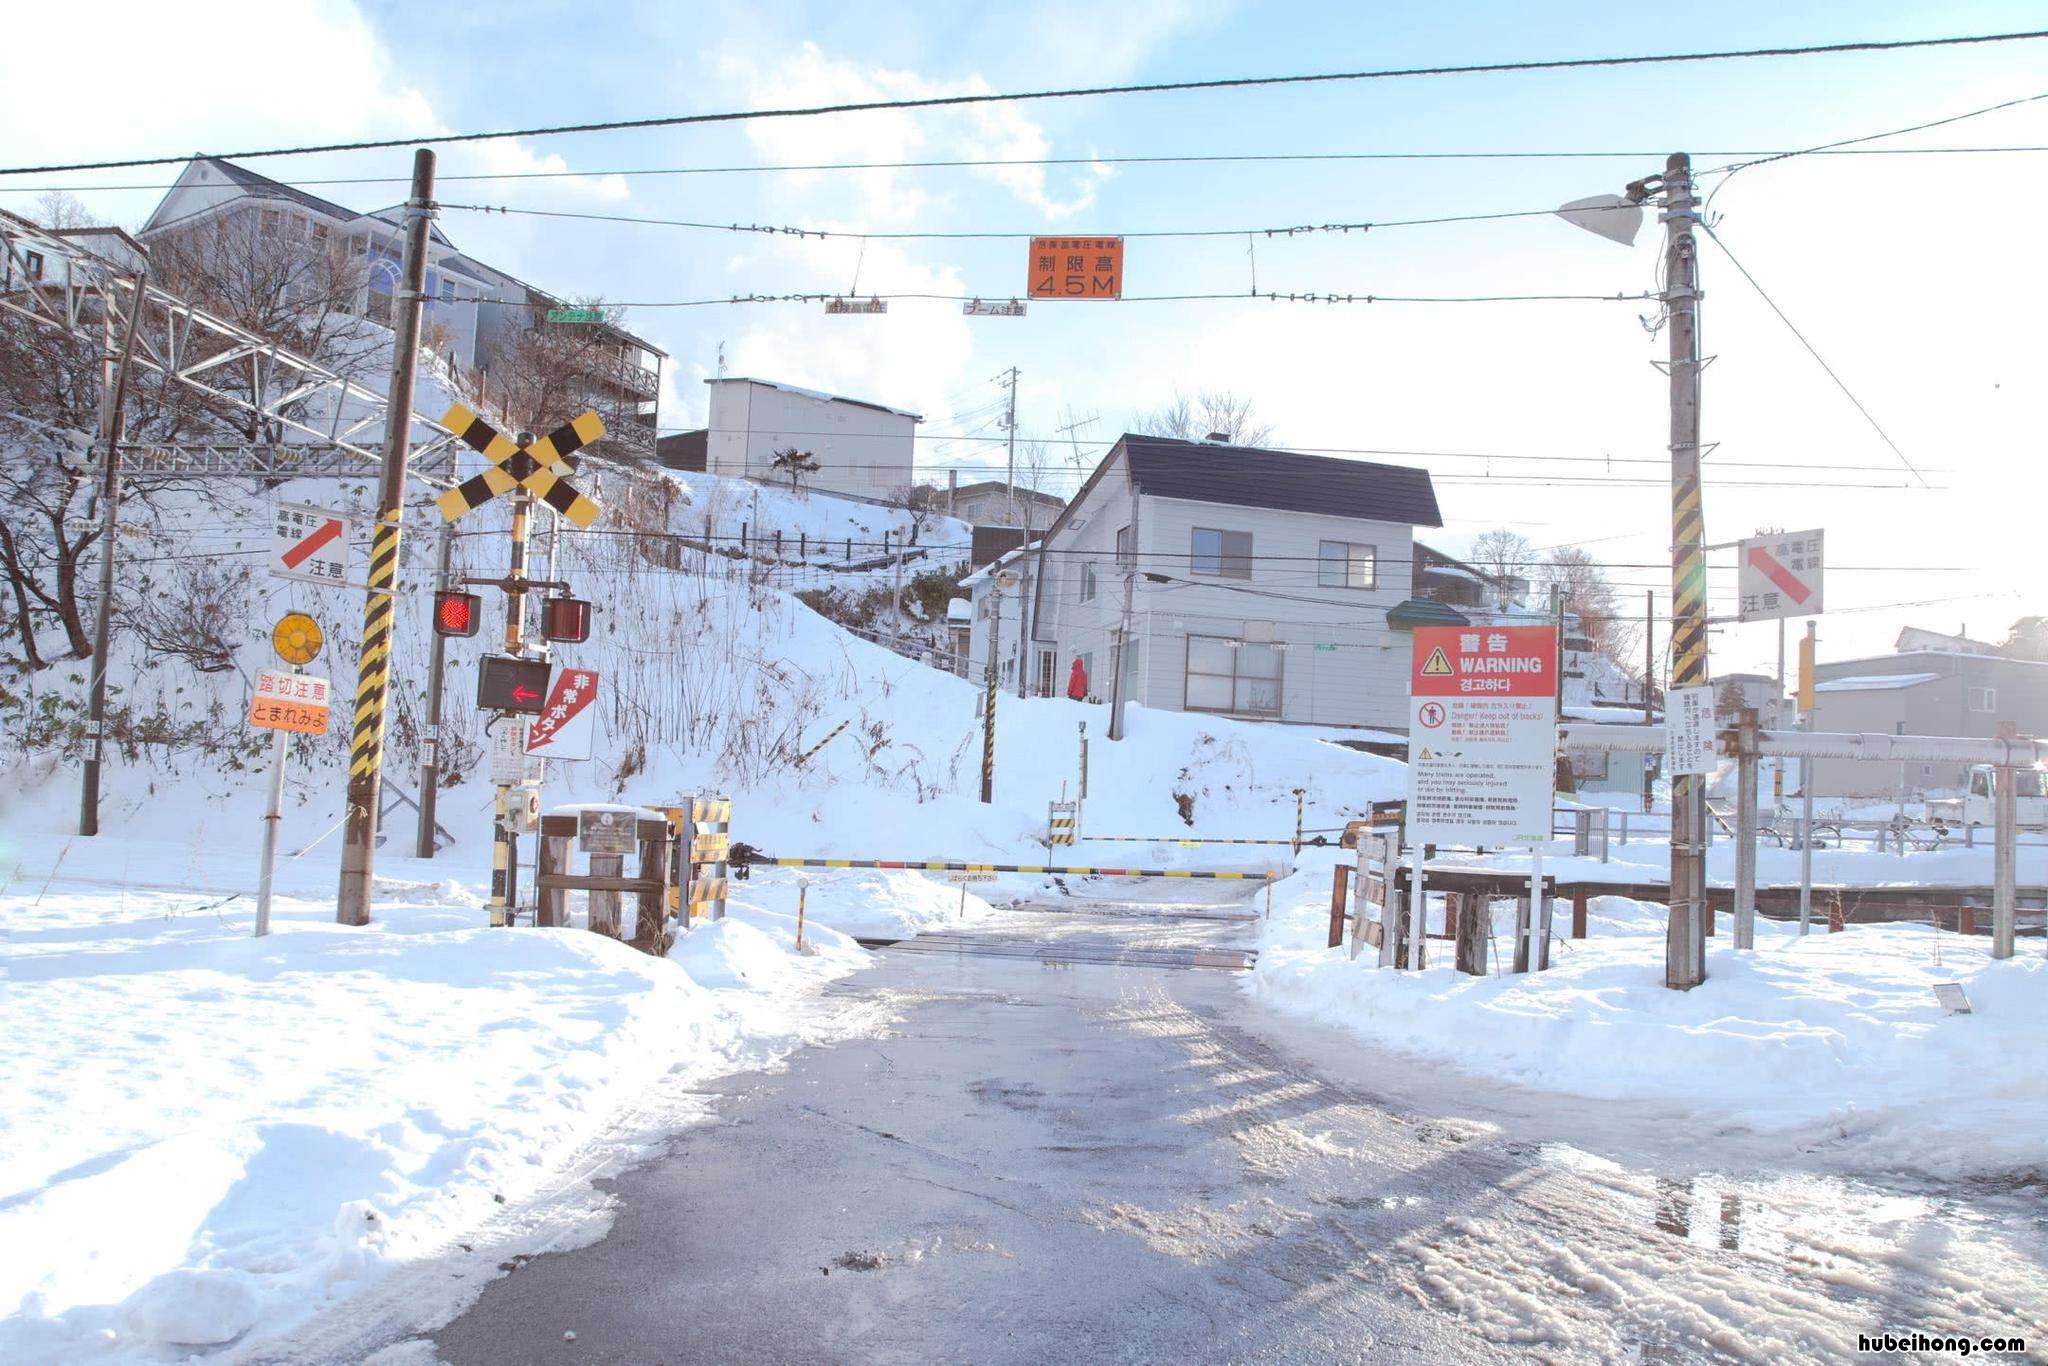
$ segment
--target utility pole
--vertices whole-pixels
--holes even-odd
[[[892,648],[899,648],[902,630],[902,584],[903,550],[900,542],[896,547],[892,565],[892,616],[890,640]]]
[[[1810,929],[1812,892],[1812,836],[1814,797],[1813,784],[1813,759],[1803,755],[1800,759],[1799,777],[1802,799],[1799,916],[1800,935],[1806,935]],[[1816,641],[1816,623],[1809,619],[1800,652],[1797,708],[1800,731],[1809,731],[1813,728],[1812,691]]]
[[[1739,950],[1754,949],[1754,932],[1758,803],[1758,714],[1754,708],[1744,707],[1738,712],[1736,720],[1737,758],[1737,798],[1734,901],[1732,920],[1734,947]]]
[[[421,765],[415,854],[422,859],[432,859],[436,853],[435,831],[446,649],[446,637],[435,629],[431,639],[427,704],[428,710]],[[444,524],[439,534],[435,588],[437,594],[451,588],[453,524]]]
[[[1016,395],[1019,370],[1014,366],[997,377],[999,382],[1007,378],[1008,396],[1005,423],[1008,435],[1008,457],[1006,481],[1009,496],[1014,508],[1016,491]]]
[[[985,666],[983,709],[983,749],[980,794],[980,803],[991,804],[993,799],[993,777],[995,746],[995,715],[998,691],[996,657],[1000,637],[1001,599],[1008,586],[1005,581],[1015,582],[1015,577],[1004,570],[992,576],[991,591],[988,596],[990,615],[987,637],[987,655]]]
[[[373,536],[360,651],[336,920],[351,925],[368,924],[390,664],[391,635],[401,530],[402,501],[408,457],[429,230],[435,213],[433,202],[435,153],[423,147],[415,152],[411,190],[404,212],[405,236],[401,283],[393,299],[394,351],[386,398],[386,418],[380,474],[378,517]]]
[[[1139,540],[1138,506],[1139,494],[1135,479],[1130,479],[1131,508],[1127,549],[1123,557],[1124,589],[1120,620],[1113,657],[1113,677],[1111,681],[1111,714],[1108,739],[1121,742],[1125,735],[1124,716],[1126,693],[1125,680],[1130,639],[1133,627],[1134,589]]]
[[[1700,361],[1697,339],[1699,299],[1695,226],[1697,218],[1688,155],[1670,155],[1662,181],[1666,246],[1664,302],[1667,308],[1670,478],[1672,518],[1672,618],[1670,686],[1675,689],[1709,684],[1704,530],[1700,466]],[[1666,982],[1668,988],[1689,989],[1705,980],[1704,878],[1708,817],[1704,776],[1674,773]]]
[[[1654,590],[1645,590],[1643,701],[1643,724],[1653,724],[1653,708],[1652,701],[1655,673],[1654,636]]]
[[[79,835],[96,836],[99,831],[98,808],[103,760],[106,696],[119,506],[119,451],[133,351],[145,303],[147,266],[134,276],[131,307],[118,357],[113,356],[110,335],[102,363],[100,433],[102,440],[101,553],[87,731],[90,747],[83,769]],[[111,289],[102,298],[103,311],[108,308],[112,295]],[[105,314],[104,325],[111,330],[111,313]]]

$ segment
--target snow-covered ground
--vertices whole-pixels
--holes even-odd
[[[1725,934],[1709,941],[1707,981],[1687,993],[1663,987],[1665,907],[1612,896],[1593,899],[1586,940],[1558,939],[1549,972],[1472,977],[1454,972],[1444,940],[1430,944],[1435,965],[1418,974],[1376,967],[1376,952],[1325,948],[1334,851],[1305,851],[1299,874],[1278,884],[1249,990],[1281,1010],[1339,1025],[1377,1044],[1468,1073],[1577,1097],[1660,1102],[1861,1166],[1939,1174],[2048,1171],[2048,1099],[2031,1043],[2048,1029],[2048,969],[2039,940],[2022,941],[2021,957],[1993,963],[1982,937],[1963,938],[1916,924],[1856,925],[1835,935],[1759,919],[1754,952],[1736,953]],[[1949,1017],[1931,989],[1944,981],[1962,984],[1975,1013]],[[1495,917],[1494,960],[1512,952],[1512,918],[1504,907]]]
[[[334,924],[331,863],[288,867],[271,937],[250,937],[248,899],[145,883],[233,886],[241,845],[206,853],[144,842],[94,845],[33,839],[13,844],[0,871],[0,1028],[13,1042],[0,1067],[0,1360],[147,1359],[275,1333],[373,1285],[394,1267],[443,1251],[502,1206],[604,1171],[589,1155],[643,1119],[685,1123],[694,1115],[683,1089],[721,1072],[769,1066],[794,1047],[856,1027],[816,999],[816,987],[870,960],[834,923],[908,931],[962,914],[958,890],[894,872],[812,884],[802,956],[795,952],[794,885],[741,884],[730,917],[683,935],[664,962],[582,929],[486,929],[479,910],[482,870],[396,860],[378,885],[371,927]],[[970,893],[965,914],[987,915],[986,902]]]

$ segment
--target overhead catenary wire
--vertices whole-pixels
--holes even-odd
[[[1733,253],[1711,224],[1703,220],[1700,226],[1766,305],[1778,318],[1896,456],[1901,464],[1924,488],[1931,487],[1925,477],[1872,413],[1754,276]]]
[[[1347,71],[1146,82],[1002,92],[972,93],[656,116],[577,123],[238,150],[211,155],[246,160],[275,156],[386,149],[426,144],[444,145],[518,137],[529,138],[925,108],[955,108],[1014,102],[1239,89],[1285,87],[1404,79],[1668,65],[1973,46],[2048,38],[2048,29],[1993,33],[1685,52],[1432,65]],[[0,175],[85,171],[174,164],[191,159],[190,153],[0,168]]]

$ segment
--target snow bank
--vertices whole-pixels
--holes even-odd
[[[1377,969],[1369,951],[1357,961],[1325,945],[1333,853],[1305,854],[1301,873],[1279,884],[1250,991],[1275,1007],[1344,1027],[1379,1045],[1478,1075],[1589,1098],[1653,1100],[1805,1146],[1829,1149],[1862,1164],[1945,1174],[2048,1169],[2048,1098],[2031,1045],[2048,1027],[2048,967],[2034,942],[2007,963],[1991,962],[1982,938],[1963,939],[1913,924],[1858,925],[1841,934],[1798,935],[1796,926],[1759,919],[1756,952],[1736,954],[1724,934],[1709,942],[1708,981],[1688,993],[1662,987],[1665,907],[1612,896],[1591,901],[1588,939],[1558,941],[1548,973],[1472,978],[1441,965],[1417,974]],[[1949,1018],[1934,999],[1932,983],[1961,982],[1976,1013]],[[1504,911],[1495,923],[1495,948],[1509,952],[1513,925]]]
[[[431,1255],[499,1208],[546,1187],[598,1132],[624,1125],[668,1072],[687,1080],[768,1064],[794,1044],[802,995],[869,959],[848,937],[818,923],[806,928],[813,953],[796,956],[792,918],[741,899],[729,919],[687,935],[667,962],[581,929],[480,929],[473,896],[379,904],[369,928],[334,925],[330,901],[283,900],[270,939],[247,938],[246,918],[183,893],[108,888],[33,875],[0,894],[7,990],[0,994],[0,1030],[15,1043],[0,1058],[0,1359],[145,1358],[276,1331],[372,1284],[395,1265]]]

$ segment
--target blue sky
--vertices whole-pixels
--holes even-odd
[[[0,118],[0,139],[21,161],[323,140],[967,90],[1907,37],[2041,27],[2042,5],[1723,5],[1686,14],[1642,5],[653,5],[460,4],[436,9],[378,3],[216,7],[209,24],[147,6],[108,16],[109,69],[189,70],[186,92],[157,76],[82,108],[74,79],[31,52],[0,53],[0,77],[22,96]],[[1111,232],[1304,224],[1544,208],[1659,170],[1664,153],[1805,147],[2048,91],[2048,44],[1052,102],[911,115],[875,114],[446,148],[443,174],[1015,155],[1083,156],[1291,151],[1643,151],[1641,158],[761,174],[443,183],[444,201],[869,231]],[[2038,428],[2028,409],[2048,362],[2037,326],[2041,155],[1798,159],[1743,172],[1714,202],[1723,236],[1940,489],[1757,490],[1748,462],[1861,467],[1816,479],[1897,484],[1912,478],[1713,247],[1704,249],[1706,376],[1710,540],[1771,526],[1828,528],[1833,609],[1823,623],[1823,657],[1880,651],[1903,621],[1994,635],[2024,611],[2048,610],[2032,556],[2045,489]],[[665,426],[702,421],[702,381],[723,343],[730,368],[922,410],[928,476],[994,456],[985,414],[1000,370],[1022,369],[1021,429],[1049,435],[1073,417],[1099,443],[1178,390],[1224,387],[1251,397],[1284,445],[1500,453],[1499,461],[1433,457],[1452,548],[1491,524],[1517,524],[1540,545],[1585,542],[1630,594],[1660,583],[1665,494],[1651,482],[1544,489],[1526,455],[1662,458],[1665,393],[1642,303],[1316,306],[1250,301],[1036,306],[1026,320],[962,319],[957,305],[899,303],[886,318],[823,318],[816,304],[632,310],[628,323],[672,355]],[[1010,293],[1022,288],[1022,242],[823,242],[449,211],[442,227],[462,248],[553,289],[636,304],[853,286],[868,290]],[[1261,288],[1389,294],[1636,293],[1654,288],[1654,224],[1627,250],[1545,217],[1333,236],[1131,242],[1126,287],[1134,293],[1246,290],[1254,262]],[[2047,102],[1899,140],[1899,145],[2048,144]],[[399,151],[254,162],[280,179],[406,173]],[[1718,669],[1768,663],[1775,635],[1755,626],[1717,637]],[[153,190],[80,192],[114,221],[139,222]],[[401,197],[397,183],[321,190],[364,209]],[[1655,463],[1573,468],[1654,482]],[[123,172],[60,180],[138,185],[159,177]]]

